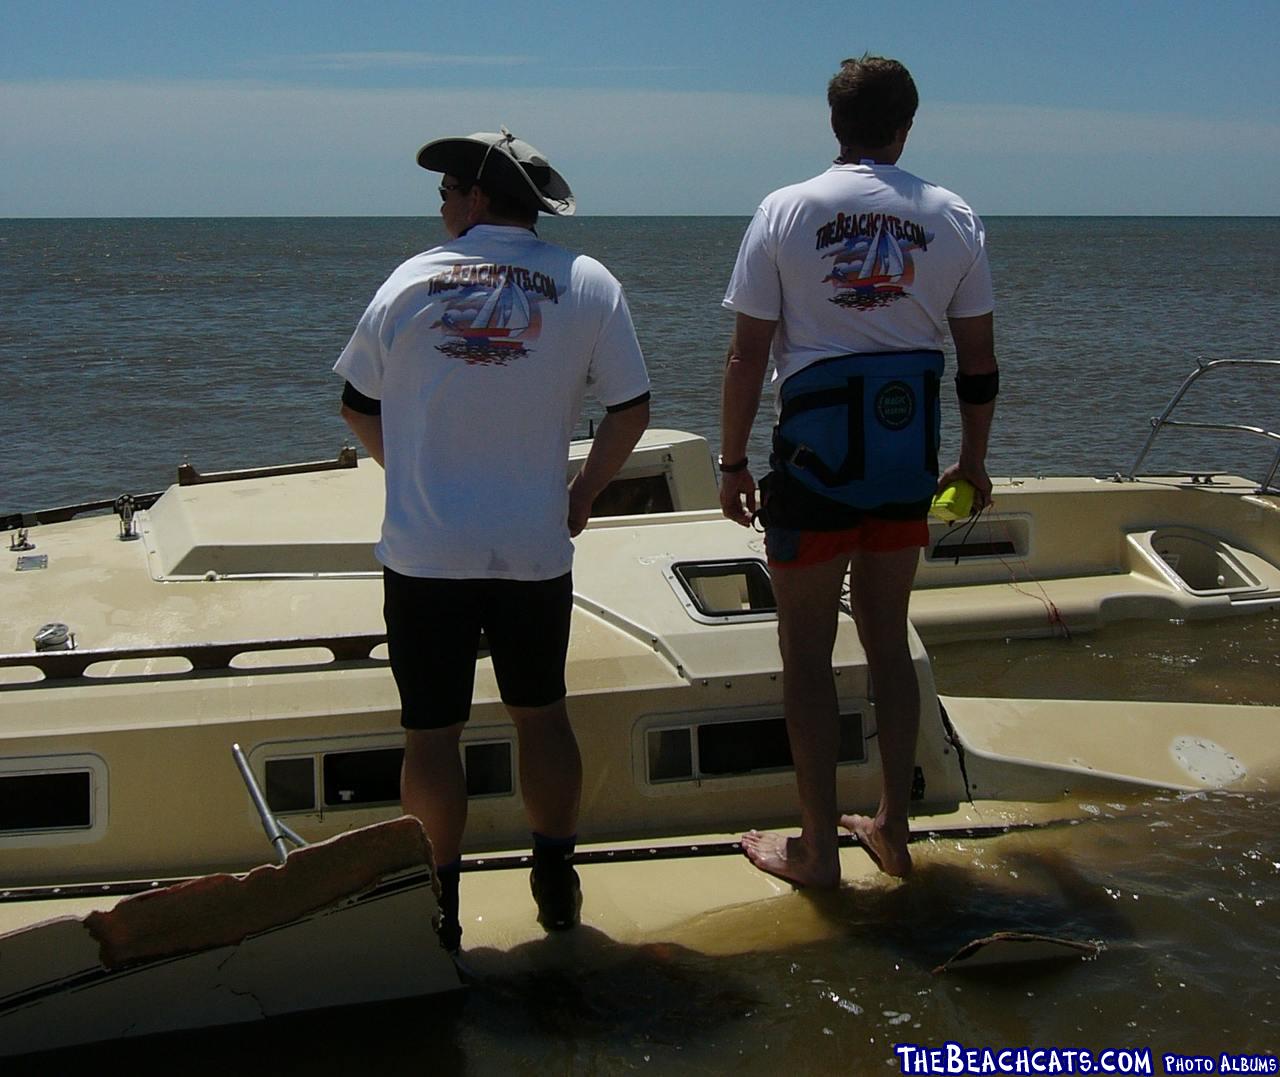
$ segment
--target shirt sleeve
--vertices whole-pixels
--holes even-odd
[[[766,202],[758,208],[745,233],[722,305],[729,310],[762,320],[776,321],[780,319],[782,307],[782,291]]]
[[[361,318],[352,336],[336,362],[333,369],[361,394],[375,400],[381,400],[384,366],[384,351],[381,338],[381,327],[383,320],[383,310],[379,295],[375,297]]]
[[[980,219],[974,216],[974,243],[976,250],[973,260],[958,285],[947,310],[947,316],[956,318],[975,317],[994,311],[994,296],[990,269],[985,242],[985,230]]]
[[[611,290],[613,294],[603,320],[594,346],[587,379],[594,395],[606,408],[632,401],[650,391],[650,380],[625,297],[619,285],[613,280]]]

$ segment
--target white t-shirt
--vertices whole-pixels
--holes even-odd
[[[777,381],[821,359],[853,353],[941,349],[948,317],[974,317],[993,310],[993,297],[982,222],[960,197],[894,166],[864,163],[834,166],[810,180],[775,191],[763,201],[746,231],[723,305],[736,312],[779,323],[772,347]]]
[[[380,400],[386,470],[386,511],[375,555],[383,564],[404,575],[443,578],[552,579],[571,570],[573,549],[568,533],[566,473],[569,444],[587,386],[606,408],[627,402],[649,391],[649,378],[619,282],[598,262],[544,242],[524,228],[477,224],[462,237],[404,262],[379,289],[333,369],[362,394]]]

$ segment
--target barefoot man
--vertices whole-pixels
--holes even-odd
[[[989,503],[991,487],[984,461],[999,379],[993,343],[993,298],[982,222],[958,196],[898,168],[919,99],[911,75],[898,61],[866,56],[845,61],[827,88],[832,127],[841,147],[833,166],[810,180],[775,191],[762,202],[745,235],[723,305],[737,314],[723,381],[720,499],[725,515],[747,527],[757,507],[757,490],[745,452],[772,350],[779,407],[769,474],[761,481],[761,517],[778,609],[785,717],[798,783],[802,830],[798,838],[752,831],[741,842],[756,867],[802,885],[833,887],[839,883],[838,825],[851,830],[882,871],[899,877],[909,873],[908,810],[919,719],[918,688],[908,646],[908,603],[920,549],[928,543],[927,513],[934,491],[961,477],[974,484],[977,507]],[[837,806],[838,705],[831,660],[845,577],[859,636],[867,655],[884,783],[876,816],[841,815]],[[942,345],[948,325],[955,348],[962,438],[958,462],[939,474],[937,459]]]

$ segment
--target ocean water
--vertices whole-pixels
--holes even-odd
[[[7,451],[0,455],[0,514],[164,488],[185,458],[202,471],[331,457],[350,436],[336,414],[341,385],[330,369],[374,290],[399,261],[443,238],[435,219],[0,220],[0,360],[7,375],[2,407]],[[1274,326],[1280,310],[1280,219],[992,218],[988,223],[997,300],[997,343],[1003,382],[989,460],[993,475],[1110,473],[1130,466],[1148,427],[1198,357],[1273,357]],[[545,237],[602,259],[623,282],[652,372],[654,423],[700,432],[717,444],[719,379],[733,319],[719,306],[745,222],[737,217],[546,219],[540,227]],[[1269,454],[1263,442],[1179,432],[1162,438],[1149,467],[1260,471]],[[1276,380],[1240,379],[1224,386],[1211,377],[1195,389],[1187,417],[1230,414],[1236,421],[1278,426]],[[766,460],[771,412],[766,402],[751,441],[753,458]],[[945,393],[944,450],[955,447],[955,402]]]
[[[912,882],[846,887],[834,895],[791,895],[689,925],[684,946],[621,948],[593,938],[562,972],[475,984],[462,1006],[437,1000],[73,1053],[67,1066],[119,1064],[144,1073],[181,1065],[192,1072],[431,1073],[772,1073],[787,1067],[815,1073],[897,1073],[894,1043],[1150,1049],[1157,1074],[1162,1053],[1279,1052],[1280,1034],[1280,797],[1267,794],[1134,797],[1091,806],[1096,819],[1055,836],[925,846]],[[331,457],[349,437],[337,414],[340,381],[329,370],[374,289],[400,260],[442,238],[434,219],[0,220],[0,362],[7,376],[0,408],[6,440],[0,459],[0,514],[162,489],[185,458],[204,471]],[[1149,426],[1198,356],[1271,358],[1280,303],[1280,219],[989,218],[997,300],[997,348],[1004,374],[989,462],[992,475],[1107,474],[1129,467]],[[719,377],[732,320],[718,305],[746,220],[672,217],[546,220],[543,235],[602,259],[624,284],[654,379],[654,423],[718,437]],[[1210,626],[1173,625],[1138,635],[1119,629],[1079,640],[960,645],[934,654],[943,691],[981,694],[1074,694],[1280,703],[1280,620],[1275,615]],[[1100,956],[1040,971],[977,978],[934,975],[933,968],[967,940],[1004,928],[1098,940]],[[1260,475],[1274,452],[1259,440],[1175,431],[1159,442],[1147,470],[1188,468]],[[1186,415],[1280,427],[1276,377],[1202,383]],[[769,414],[765,408],[750,442],[753,459],[767,457]],[[943,418],[954,449],[954,407]]]

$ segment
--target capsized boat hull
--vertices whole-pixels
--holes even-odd
[[[227,752],[238,742],[273,811],[311,843],[395,818],[403,737],[382,635],[380,571],[370,552],[381,516],[381,474],[366,461],[357,466],[225,476],[173,487],[136,515],[136,538],[103,515],[33,523],[0,589],[0,741],[0,802],[23,810],[0,815],[0,928],[32,940],[52,905],[25,898],[22,887],[91,887],[238,871],[263,857],[262,829]],[[518,742],[483,649],[462,747],[471,797],[463,880],[464,960],[491,972],[520,961],[581,960],[612,947],[668,943],[701,948],[764,946],[771,930],[750,923],[791,887],[754,870],[732,846],[741,829],[794,823],[795,785],[782,717],[782,673],[761,535],[722,519],[706,442],[668,430],[649,432],[577,544],[568,705],[585,761],[580,840],[584,927],[565,938],[543,936],[528,892],[527,823],[521,808]],[[1280,499],[1236,478],[1155,477],[1121,484],[1095,479],[1000,480],[995,507],[966,535],[935,523],[912,600],[911,649],[922,699],[912,827],[935,835],[916,857],[927,860],[978,836],[1028,827],[1049,848],[1058,822],[1089,817],[1084,798],[1166,789],[1263,788],[1280,776],[1280,708],[938,698],[924,642],[1084,631],[1110,620],[1240,616],[1280,608]],[[396,930],[380,931],[382,905],[355,903],[229,944],[199,948],[130,976],[142,995],[117,995],[123,977],[56,994],[96,1036],[120,1035],[120,1019],[147,997],[223,992],[210,1024],[268,1012],[394,997],[375,972],[322,991],[281,977],[244,996],[226,988],[218,968],[273,968],[276,943],[293,956],[319,945],[309,934],[369,912],[368,945],[399,946],[404,918],[415,921],[403,950],[431,957],[391,977],[398,995],[453,989],[457,979],[430,932],[430,912],[396,914]],[[837,790],[843,810],[872,811],[880,794],[875,692],[853,620],[841,616],[833,657],[843,733]],[[858,849],[845,848],[841,863],[852,886],[891,885]],[[74,650],[33,652],[31,639],[50,620],[67,624]],[[3,997],[93,971],[87,964],[31,974]],[[127,1026],[156,1032],[169,1017]],[[708,919],[733,923],[712,940]],[[340,946],[332,968],[356,958]]]
[[[283,866],[263,866],[243,876],[206,876],[108,903],[79,915],[63,915],[0,935],[0,1055],[18,1055],[106,1040],[253,1021],[299,1011],[453,991],[462,988],[454,964],[440,948],[431,924],[437,908],[430,848],[416,820],[402,819],[349,833],[294,852]],[[82,898],[73,905],[103,905],[101,899]]]

